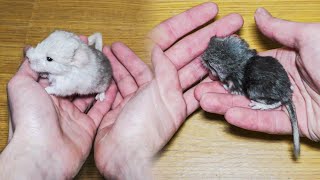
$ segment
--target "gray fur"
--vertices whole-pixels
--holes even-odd
[[[246,64],[246,60],[256,55],[256,51],[249,49],[248,44],[235,36],[230,36],[232,37],[220,38],[212,37],[210,41],[209,45],[207,49],[203,54],[202,58],[206,67],[215,72],[218,76],[221,82],[228,85],[230,91],[234,94],[243,94],[243,81],[244,75],[242,70]],[[230,86],[231,81],[232,85]],[[240,48],[233,48],[238,47]]]
[[[202,58],[204,65],[211,71],[216,73],[220,80],[229,90],[232,94],[241,94],[245,95],[255,103],[251,104],[252,109],[259,109],[263,110],[277,107],[280,103],[286,107],[289,114],[292,126],[294,146],[294,152],[295,158],[298,158],[300,151],[300,142],[299,137],[298,124],[292,97],[293,90],[288,76],[282,65],[274,58],[269,56],[267,57],[258,56],[255,50],[249,48],[249,45],[242,39],[234,35],[233,36],[222,38],[212,37],[206,51],[203,53]]]
[[[97,56],[99,77],[96,79],[99,80],[97,90],[97,92],[103,92],[107,89],[106,88],[105,86],[109,86],[112,76],[112,68],[110,62],[107,58],[101,51],[94,48],[90,47]]]

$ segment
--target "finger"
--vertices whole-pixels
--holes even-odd
[[[40,78],[38,82],[43,88],[45,88],[49,86],[49,80],[44,78]]]
[[[208,112],[220,114],[222,115],[226,113],[230,108],[235,107],[244,107],[248,108],[250,102],[246,97],[238,95],[215,93],[206,93],[202,95],[200,101],[200,105],[202,108],[203,109]]]
[[[229,14],[221,19],[190,35],[189,35],[178,42],[168,49],[165,53],[176,67],[178,69],[189,63],[191,60],[201,55],[207,47],[209,41],[212,36],[225,36],[230,35],[239,30],[243,26],[243,21],[242,17],[238,14]]]
[[[88,44],[88,40],[87,36],[81,35],[79,35],[80,40],[87,44]]]
[[[113,110],[112,110],[109,112],[104,116],[98,129],[98,133],[96,139],[101,139],[101,136],[108,134],[111,129],[112,126],[121,112],[122,109],[121,108],[117,108]]]
[[[112,105],[112,109],[113,109],[119,105],[123,100],[123,98],[119,92],[118,92],[116,96],[113,104]]]
[[[8,135],[8,144],[10,142],[13,136],[13,132],[12,119],[10,113],[8,115],[9,122],[8,129],[9,130]]]
[[[159,46],[155,45],[154,46],[152,53],[152,63],[154,67],[155,74],[156,80],[157,80],[159,85],[160,91],[166,91],[173,88],[181,89],[180,83],[178,80],[178,73],[174,66],[168,58],[160,48]]]
[[[258,55],[261,56],[271,56],[275,58],[276,58],[277,49],[274,49],[266,51],[262,52],[259,52]]]
[[[95,98],[95,95],[89,95],[85,96],[79,96],[77,97],[72,101],[75,106],[82,112],[84,112],[93,102]]]
[[[256,24],[261,32],[266,36],[271,39],[275,40],[280,43],[288,47],[295,48],[299,48],[299,41],[303,34],[301,31],[305,26],[303,23],[292,22],[272,17],[272,16],[266,9],[262,8],[258,8],[255,14],[255,18]]]
[[[103,53],[107,56],[110,61],[112,67],[113,73],[113,77],[115,81],[122,96],[124,97],[134,92],[138,89],[138,87],[135,81],[128,71],[127,70],[117,59],[113,54],[111,51],[112,50],[108,47],[104,47],[103,49]]]
[[[129,72],[133,77],[138,85],[139,86],[140,86],[152,80],[152,73],[149,67],[135,54],[132,50],[122,43],[118,42],[119,43],[113,43],[111,47],[112,51],[121,63]]]
[[[209,21],[210,19],[214,18],[218,11],[218,8],[216,4],[209,2],[199,5],[194,7],[182,13],[164,21],[157,26],[150,32],[149,36],[163,51],[169,47],[176,41],[180,38],[194,29]]]
[[[97,127],[98,127],[103,117],[110,109],[113,103],[115,98],[118,91],[116,84],[113,82],[112,82],[107,90],[105,96],[107,98],[102,101],[97,101],[89,111],[87,115],[93,119],[96,126]]]
[[[135,94],[131,94],[127,96],[126,96],[118,105],[114,107],[114,109],[118,109],[118,108],[122,109],[126,104],[134,95]]]
[[[104,116],[98,129],[98,132],[96,138],[97,140],[101,140],[102,138],[102,136],[104,136],[109,133],[109,132],[112,128],[113,125],[117,119],[117,118],[122,111],[122,109],[123,107],[132,96],[133,95],[129,95],[114,109],[109,112]]]
[[[187,108],[187,116],[188,116],[193,113],[197,108],[198,110],[199,105],[199,101],[197,101],[194,95],[194,93],[195,87],[192,87],[192,88],[188,90],[188,91],[183,94],[183,98],[184,97]]]
[[[121,112],[123,108],[126,104],[133,96],[133,93],[125,98],[116,107],[105,115],[102,120],[98,130],[99,134],[104,134],[108,133],[109,129],[110,130],[112,129],[110,128],[114,123],[117,118]],[[98,139],[100,139],[99,137]],[[105,133],[102,133],[103,132]]]
[[[239,108],[235,107],[237,108],[232,108],[227,111],[225,115],[225,119],[231,124],[244,129],[272,134],[289,134],[293,131],[291,131],[291,126],[290,121],[287,115],[284,111],[271,110],[269,111],[253,110],[246,108]]]
[[[202,58],[198,57],[187,65],[178,71],[180,83],[183,90],[187,89],[188,88],[196,82],[202,79],[208,73],[206,68],[202,65],[201,59]]]
[[[39,77],[39,74],[34,71],[30,68],[30,65],[27,59],[28,58],[24,58],[24,59],[17,73],[16,72],[16,76],[20,76],[26,78],[30,78],[35,81],[37,81]]]
[[[226,94],[229,92],[225,90],[219,81],[213,81],[209,82],[211,81],[207,82],[201,83],[200,84],[196,86],[195,92],[195,96],[198,101],[200,101],[201,98],[204,94],[209,93],[215,93]]]
[[[188,116],[194,112],[195,110],[199,108],[199,101],[196,100],[195,96],[195,92],[196,86],[191,88],[183,94],[184,99],[187,107],[187,116]],[[205,83],[206,82],[211,81],[208,77],[206,78],[205,79],[201,81],[201,83]]]
[[[152,52],[152,63],[154,67],[155,77],[155,83],[157,84],[159,93],[162,98],[162,102],[164,103],[166,107],[170,107],[168,110],[170,113],[176,116],[175,120],[178,125],[185,119],[186,115],[186,110],[180,105],[185,103],[183,98],[182,89],[179,81],[178,74],[177,70],[168,58],[161,49],[156,44]]]
[[[29,48],[30,48],[32,47],[28,45],[23,48],[23,57],[22,62],[19,68],[17,73],[15,74],[19,76],[29,77],[34,80],[36,81],[39,77],[39,74],[34,71],[30,68],[30,63],[29,65],[28,58],[27,59],[26,54]]]
[[[49,85],[48,79],[39,78],[39,74],[33,71],[30,67],[30,63],[28,62],[28,58],[26,56],[27,51],[33,46],[28,45],[26,46],[25,46],[23,50],[23,55],[24,57],[22,63],[23,65],[24,61],[27,61],[28,63],[28,69],[29,67],[28,72],[29,70],[31,74],[29,75],[33,76],[34,81],[36,79],[37,79],[39,84],[43,87],[45,88],[46,87]]]
[[[219,79],[219,78],[216,73],[214,74],[211,73],[213,72],[209,72],[209,78],[214,81],[220,80]]]

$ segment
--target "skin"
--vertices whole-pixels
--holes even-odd
[[[86,116],[83,112],[90,103],[93,97],[79,97],[73,100],[46,95],[44,88],[46,83],[37,81],[37,74],[31,71],[26,60],[8,85],[8,97],[10,105],[10,142],[0,156],[0,179],[48,179],[54,177],[58,179],[71,178],[76,174],[89,153],[95,134],[94,149],[96,165],[102,174],[107,177],[130,179],[139,179],[151,176],[149,169],[152,157],[166,144],[188,116],[198,108],[199,104],[195,97],[195,88],[187,89],[193,84],[204,77],[207,72],[202,67],[199,57],[204,50],[212,35],[225,36],[230,35],[239,29],[243,23],[241,16],[234,14],[229,15],[185,37],[176,43],[178,39],[213,18],[217,12],[217,6],[212,3],[205,3],[161,23],[152,30],[149,37],[154,42],[152,56],[153,71],[145,64],[127,47],[120,43],[113,44],[111,48],[105,47],[103,51],[110,59],[114,72],[114,83],[106,93],[107,100],[95,104]],[[202,85],[206,84],[209,80],[205,78]]]
[[[222,36],[230,35],[238,30],[242,25],[243,21],[240,15],[236,14],[231,14],[187,36],[172,46],[178,39],[213,18],[217,13],[217,6],[212,3],[205,3],[167,20],[157,26],[150,32],[149,37],[153,42],[152,59],[153,71],[146,66],[133,52],[124,45],[120,43],[116,43],[111,46],[111,50],[115,54],[115,58],[111,58],[110,60],[115,73],[114,78],[119,89],[119,93],[116,98],[114,108],[104,116],[97,134],[94,146],[95,159],[97,167],[104,176],[122,179],[149,179],[151,175],[150,170],[150,166],[151,160],[171,138],[188,116],[196,110],[199,106],[194,96],[194,88],[188,89],[193,84],[204,77],[206,70],[202,67],[200,59],[198,58],[205,49],[206,45],[209,41],[211,36],[215,35]],[[109,50],[105,48],[104,53],[110,54]],[[193,18],[190,21],[190,14]],[[115,60],[118,59],[120,63]]]
[[[314,141],[320,141],[320,126],[319,115],[320,109],[319,105],[320,101],[320,77],[318,70],[320,67],[320,33],[320,23],[300,23],[287,21],[272,17],[265,9],[259,8],[255,14],[255,20],[258,28],[265,36],[278,42],[285,46],[284,48],[276,49],[260,53],[263,56],[272,56],[279,60],[288,73],[294,88],[293,99],[296,109],[300,132],[300,135],[304,136]],[[248,106],[249,100],[242,96],[228,94],[222,87],[218,81],[212,81],[198,85],[195,91],[195,95],[201,106],[206,111],[224,115],[226,120],[231,124],[245,129],[273,134],[292,134],[289,117],[283,108],[266,111],[253,110]]]
[[[107,99],[102,102],[97,102],[87,114],[84,114],[85,107],[81,106],[83,99],[79,97],[72,100],[71,99],[52,96],[47,94],[44,88],[48,83],[38,80],[39,75],[31,70],[27,59],[24,59],[18,71],[10,81],[7,88],[10,113],[9,132],[9,144],[2,152],[0,158],[0,179],[69,179],[75,176],[88,155],[90,151],[95,135],[96,131],[101,119],[97,118],[102,106],[104,106],[104,111],[109,109],[114,100],[117,89],[114,82],[106,93]]]
[[[47,95],[44,88],[49,84],[45,81],[38,81],[38,75],[30,69],[28,62],[24,60],[19,70],[8,84],[8,97],[10,113],[9,143],[0,156],[0,179],[69,179],[75,176],[89,153],[95,136],[94,149],[96,164],[102,174],[107,177],[138,179],[151,176],[149,169],[152,157],[166,144],[188,116],[198,108],[199,104],[194,95],[194,88],[184,91],[206,74],[206,70],[201,66],[201,62],[198,56],[204,51],[206,44],[213,35],[227,36],[233,33],[239,29],[244,22],[239,14],[231,14],[185,37],[173,46],[172,45],[181,37],[210,20],[217,14],[217,6],[212,3],[205,3],[165,21],[154,28],[149,35],[150,39],[154,42],[152,56],[153,71],[144,63],[127,47],[120,43],[115,43],[110,47],[106,47],[102,50],[110,59],[114,72],[114,83],[106,93],[107,99],[101,103],[97,102],[87,114],[83,113],[92,101],[93,97],[78,97],[74,100]],[[190,20],[190,13],[194,18]],[[193,44],[198,44],[195,49]]]

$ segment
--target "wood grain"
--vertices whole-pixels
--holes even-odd
[[[6,84],[19,66],[22,54],[22,48],[27,44],[34,45],[55,29],[63,29],[86,35],[99,31],[104,35],[104,44],[110,44],[116,41],[122,41],[130,47],[146,62],[150,64],[149,56],[146,50],[145,36],[152,27],[164,20],[204,1],[191,0],[187,1],[168,1],[158,0],[142,1],[116,0],[104,1],[72,0],[42,1],[37,0],[21,1],[0,0],[0,7],[0,132],[0,150],[4,148],[7,142],[8,116],[6,92]],[[154,168],[154,173],[158,179],[292,179],[320,179],[320,145],[303,138],[301,158],[298,162],[292,161],[292,144],[290,136],[276,136],[242,130],[228,125],[221,116],[209,114],[199,110],[188,118],[180,130],[158,156]],[[320,0],[314,0],[309,1],[303,0],[270,0],[266,1],[260,0],[253,1],[245,0],[216,1],[219,7],[219,14],[216,19],[220,18],[229,13],[236,12],[243,16],[245,23],[239,34],[248,41],[251,46],[261,51],[280,46],[265,38],[257,30],[253,19],[253,15],[257,7],[265,7],[275,16],[294,21],[309,22],[320,22]],[[95,166],[92,153],[75,179],[102,179]]]

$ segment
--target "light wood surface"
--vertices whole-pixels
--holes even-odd
[[[149,64],[148,53],[145,49],[145,36],[152,27],[164,20],[204,1],[164,1],[160,0],[140,1],[119,0],[103,1],[90,1],[84,0],[74,1],[68,0],[62,1],[41,1],[37,0],[21,1],[0,0],[0,139],[0,151],[4,148],[7,142],[8,117],[6,91],[6,84],[18,68],[22,54],[22,48],[27,44],[35,45],[55,29],[63,29],[86,35],[98,31],[103,33],[105,45],[117,41],[122,41],[134,50],[143,60]],[[306,139],[302,139],[301,157],[298,162],[292,161],[292,142],[290,136],[276,136],[242,130],[228,125],[221,116],[207,114],[200,110],[190,116],[170,142],[158,156],[154,168],[154,173],[158,179],[305,179],[320,179],[320,145]],[[235,12],[239,13],[244,17],[245,23],[240,33],[243,38],[247,39],[250,45],[260,51],[280,46],[260,35],[255,26],[253,18],[254,11],[258,7],[265,7],[275,16],[296,21],[307,22],[320,22],[320,0],[309,1],[297,0],[292,1],[276,0],[263,1],[235,0],[221,1],[216,1],[220,10],[217,20],[228,13]],[[76,179],[102,179],[94,164],[93,156],[91,154]]]

